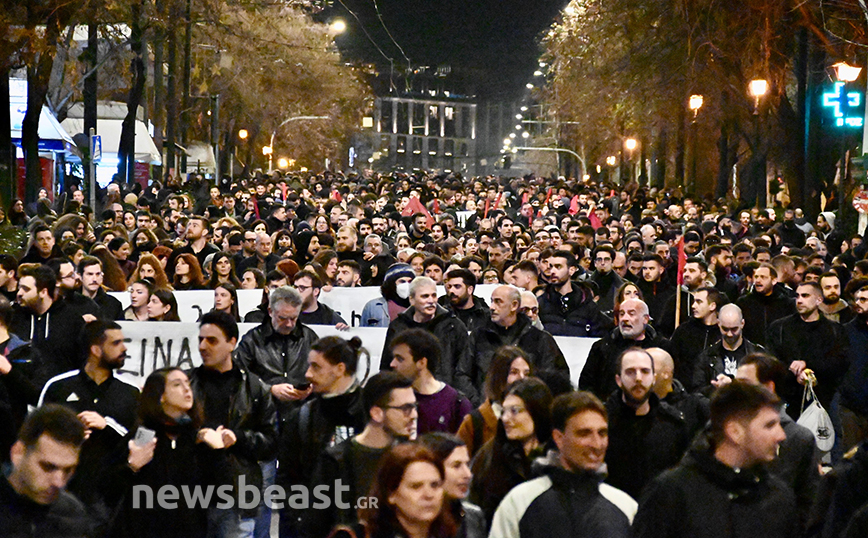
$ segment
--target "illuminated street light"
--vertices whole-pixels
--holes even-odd
[[[521,130],[522,128],[522,126],[520,125],[516,125],[515,128],[517,130]]]
[[[283,169],[287,168],[289,164],[288,160],[285,158],[280,158],[278,161],[278,168]]]
[[[512,140],[509,138],[505,138],[503,142],[504,146],[507,146],[511,144]]]
[[[862,69],[861,67],[852,66],[844,62],[839,62],[833,65],[836,71],[836,78],[842,82],[852,82],[858,79]]]
[[[695,94],[690,96],[689,101],[689,109],[694,112],[694,119],[698,113],[699,109],[703,106],[703,102],[704,100],[702,95]]]
[[[768,83],[765,79],[756,79],[749,82],[749,93],[755,100],[755,109],[759,109],[759,103],[761,98],[767,94],[769,88]],[[756,110],[755,113],[759,113]]]
[[[335,34],[341,34],[347,30],[346,22],[342,19],[338,18],[331,23],[330,28],[331,32]]]
[[[617,161],[616,157],[614,156],[608,156],[606,160],[606,164],[610,166],[615,166]]]
[[[271,146],[263,146],[262,151],[263,155],[267,156],[272,154],[272,150],[273,151]]]
[[[534,87],[535,86],[531,83],[527,83],[526,86],[527,89],[533,89]]]
[[[510,133],[509,136],[510,139],[514,139],[516,136],[516,134],[514,133]]]
[[[543,72],[539,70],[537,70],[532,74],[536,77],[542,76],[543,74]]]
[[[516,114],[515,118],[519,120],[521,120],[523,118],[522,114]]]
[[[637,140],[633,138],[630,138],[626,139],[624,144],[626,149],[631,152],[636,149],[636,148],[638,144]]]
[[[527,111],[528,109],[528,107],[527,106],[523,106],[519,109],[523,112]]]
[[[530,134],[526,131],[524,131],[521,136],[526,139],[530,137]]]
[[[238,132],[238,137],[243,140],[246,140],[248,136],[248,131],[245,129],[240,129]]]

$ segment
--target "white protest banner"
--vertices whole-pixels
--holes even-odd
[[[120,322],[125,338],[128,357],[124,366],[119,372],[119,376],[137,386],[141,386],[148,375],[156,369],[169,366],[176,366],[187,369],[201,365],[198,349],[198,324],[182,322],[127,322]],[[367,364],[359,364],[358,378],[364,379],[366,372],[368,377],[378,371],[387,328],[352,328],[346,331],[339,331],[331,326],[314,325],[310,327],[321,337],[335,335],[346,339],[359,336],[370,355],[370,372]],[[554,337],[566,358],[570,371],[570,380],[575,384],[586,361],[591,346],[596,338]],[[241,337],[257,325],[243,322],[239,327]]]
[[[367,302],[381,296],[379,287],[370,286],[366,287],[348,288],[334,287],[328,292],[322,291],[318,301],[330,307],[341,315],[352,328],[360,325],[361,314]],[[196,322],[202,314],[211,310],[214,304],[214,292],[210,290],[194,290],[190,291],[175,291],[174,295],[178,304],[179,316],[182,322]],[[263,297],[262,290],[238,290],[239,312],[242,318],[248,313],[258,307]],[[475,295],[483,299],[490,305],[491,294],[497,285],[478,285],[475,290]],[[109,294],[120,300],[124,308],[128,307],[130,303],[129,293],[123,292],[113,292]],[[445,290],[441,285],[438,289],[439,296],[445,294]]]

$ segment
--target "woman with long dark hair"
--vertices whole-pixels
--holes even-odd
[[[118,471],[124,503],[121,512],[116,518],[113,536],[144,538],[204,538],[207,534],[207,508],[200,506],[191,506],[185,502],[178,502],[174,509],[162,508],[158,502],[151,506],[134,507],[134,487],[147,485],[153,493],[165,486],[174,486],[177,490],[199,488],[231,483],[231,476],[223,444],[222,431],[202,428],[202,413],[199,403],[195,401],[188,377],[180,368],[170,367],[154,371],[145,381],[139,401],[139,425],[154,432],[154,439],[140,447],[133,440],[129,441],[125,468]]]
[[[226,283],[232,284],[236,289],[241,287],[241,283],[238,278],[235,272],[235,266],[233,257],[229,252],[222,251],[215,254],[211,262],[211,272],[208,284],[209,289],[215,289],[219,284]]]
[[[242,322],[239,315],[237,289],[232,283],[223,283],[214,288],[214,310],[225,312],[231,315],[237,322]]]
[[[545,455],[546,445],[551,441],[551,426],[550,409],[552,401],[551,392],[541,380],[531,377],[516,382],[507,389],[503,401],[503,409],[495,436],[480,449],[473,462],[473,478],[469,500],[483,509],[489,527],[498,505],[512,488],[531,478],[531,463],[538,456]]]
[[[148,316],[151,321],[168,321],[179,322],[180,318],[178,312],[177,302],[172,291],[168,289],[155,289],[151,295],[148,305]]]

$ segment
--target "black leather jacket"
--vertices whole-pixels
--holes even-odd
[[[259,377],[235,365],[240,377],[240,387],[230,403],[229,418],[225,427],[235,433],[237,441],[229,450],[229,463],[236,479],[243,475],[248,483],[262,489],[262,476],[259,462],[275,459],[277,446],[276,411],[269,389]],[[198,367],[188,373],[195,400],[205,405],[205,397],[202,375],[204,367]],[[257,509],[252,509],[252,516],[245,513],[245,517],[254,517]]]
[[[294,385],[305,382],[305,375],[310,347],[318,338],[314,330],[298,322],[292,332],[285,336],[273,331],[270,318],[266,317],[261,325],[249,331],[241,340],[235,352],[235,357],[238,362],[258,377],[269,386],[282,383],[289,383]]]

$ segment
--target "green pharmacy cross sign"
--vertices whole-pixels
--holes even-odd
[[[856,91],[846,91],[844,82],[835,82],[833,92],[822,93],[822,103],[823,107],[832,109],[835,120],[836,127],[862,127],[864,123],[861,106],[862,104],[862,96],[860,92]]]

